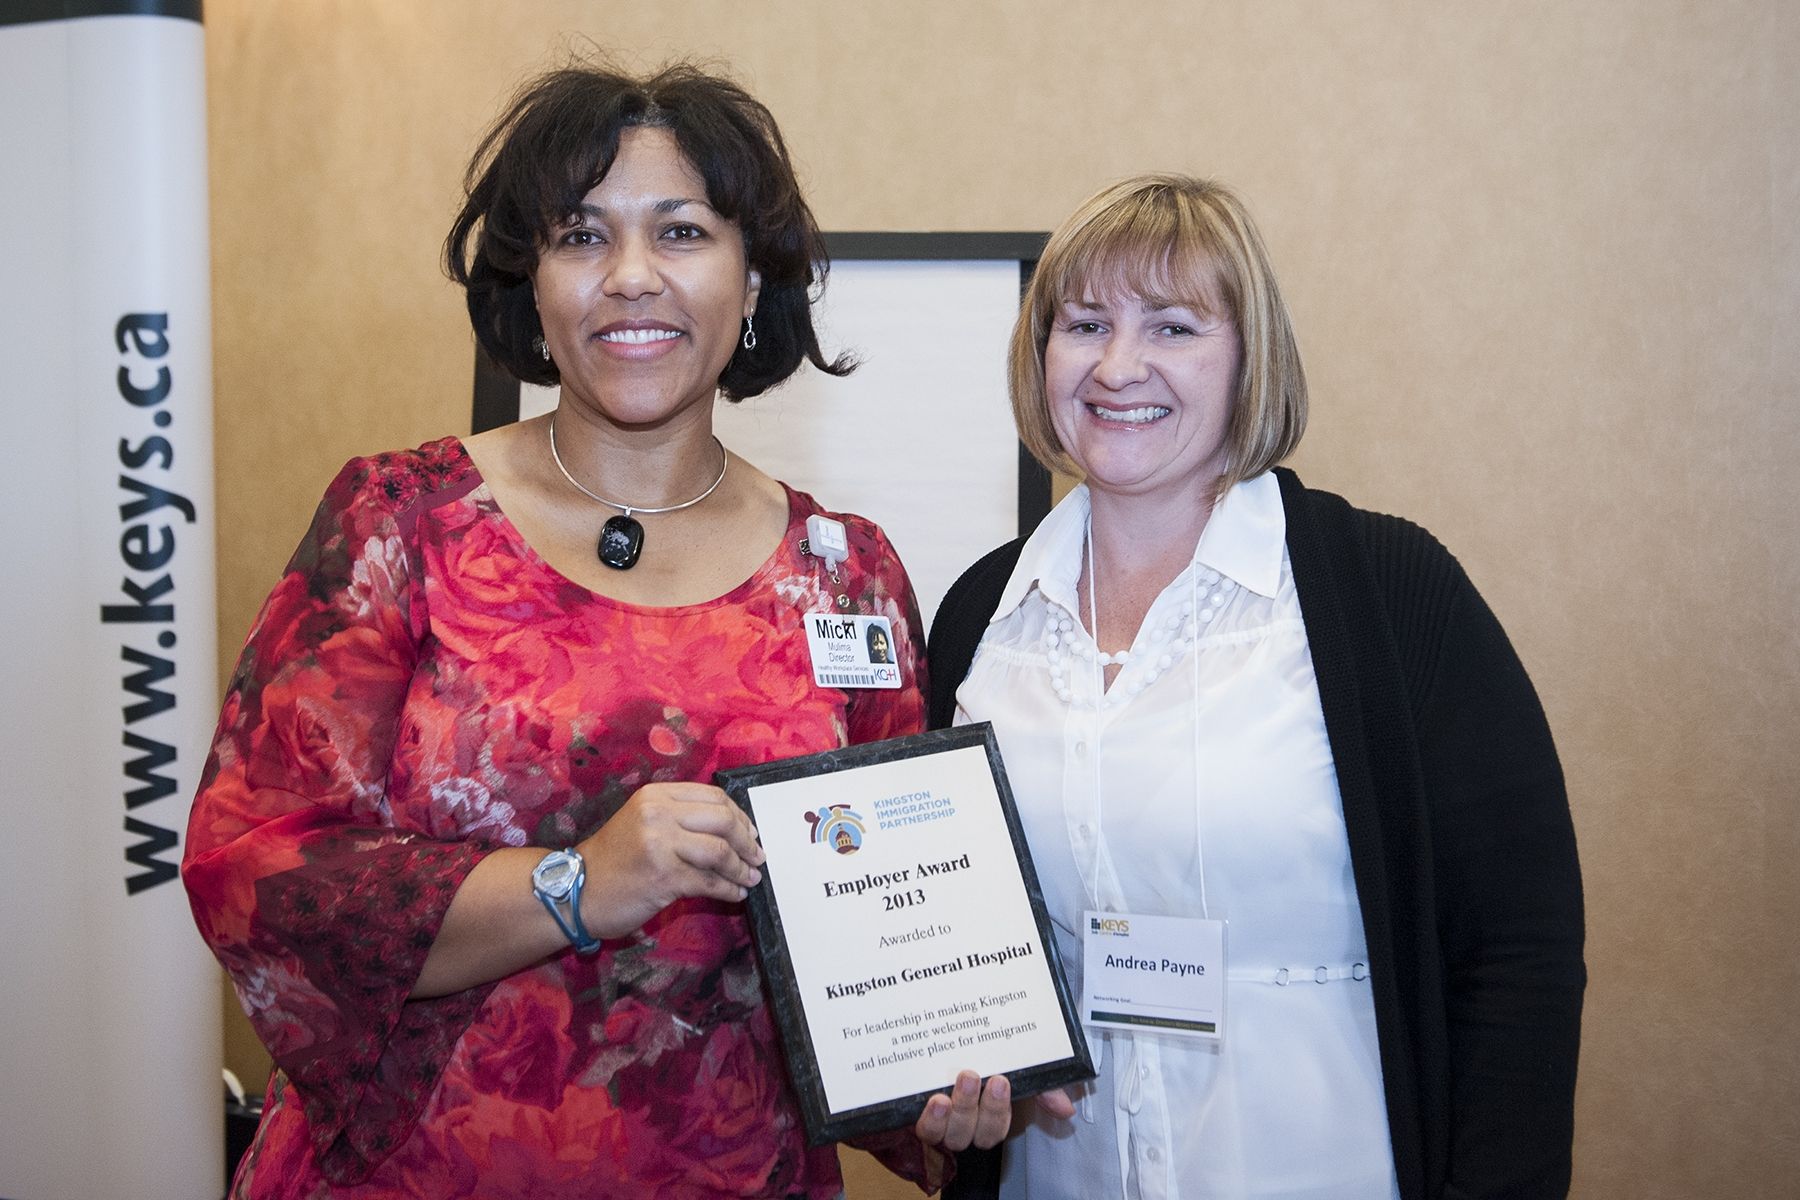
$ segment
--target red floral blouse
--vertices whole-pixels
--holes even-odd
[[[498,507],[458,440],[448,440],[352,462],[340,473],[254,627],[230,685],[190,825],[183,874],[197,921],[277,1065],[264,1121],[234,1183],[234,1196],[835,1197],[841,1186],[834,1147],[807,1147],[740,905],[686,899],[589,959],[567,951],[498,983],[435,999],[407,999],[453,895],[472,866],[496,846],[569,846],[597,828],[643,783],[711,779],[715,770],[915,732],[923,725],[918,611],[899,560],[874,524],[846,516],[852,554],[836,585],[797,547],[816,502],[791,490],[789,535],[752,577],[716,601],[654,609],[604,599],[560,576],[529,547]],[[897,691],[843,691],[815,686],[801,616],[832,608],[843,590],[855,611],[890,617],[906,685]],[[868,1146],[927,1190],[943,1182],[945,1159],[901,1130]]]

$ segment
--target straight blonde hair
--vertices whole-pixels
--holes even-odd
[[[1151,302],[1189,307],[1211,318],[1229,318],[1237,329],[1243,356],[1226,439],[1226,463],[1215,494],[1265,471],[1291,454],[1304,434],[1308,402],[1304,371],[1288,314],[1261,238],[1241,199],[1222,184],[1181,175],[1157,174],[1133,177],[1104,189],[1083,202],[1051,237],[1033,275],[1012,334],[1009,353],[1009,388],[1018,435],[1029,452],[1048,469],[1080,475],[1053,427],[1045,385],[1044,356],[1050,328],[1062,303],[1128,294]]]

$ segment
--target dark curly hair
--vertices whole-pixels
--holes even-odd
[[[754,350],[738,347],[720,377],[719,388],[732,401],[756,395],[789,378],[805,359],[829,375],[847,375],[856,365],[847,354],[826,361],[811,319],[813,288],[823,283],[829,265],[821,234],[799,188],[784,140],[769,110],[734,82],[682,62],[640,79],[605,66],[577,65],[554,70],[528,82],[482,140],[465,175],[466,199],[444,244],[445,269],[464,288],[475,334],[492,359],[525,383],[560,383],[558,368],[535,351],[542,328],[533,297],[532,277],[541,249],[609,171],[626,128],[667,128],[705,184],[707,201],[720,215],[739,224],[750,267],[761,273]]]

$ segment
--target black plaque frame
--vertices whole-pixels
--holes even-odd
[[[1026,1097],[1059,1085],[1094,1078],[1095,1071],[1051,927],[1037,877],[991,725],[984,722],[718,772],[714,781],[754,818],[748,793],[753,787],[976,746],[983,746],[1052,981],[1073,1056],[1008,1073],[1014,1097]],[[822,1145],[852,1136],[912,1125],[928,1099],[950,1085],[835,1113],[829,1110],[803,1000],[785,948],[786,934],[770,871],[765,864],[763,881],[748,894],[748,908],[755,949],[770,993],[791,1079],[799,1098],[810,1144]]]

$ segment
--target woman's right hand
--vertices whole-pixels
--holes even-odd
[[[931,1096],[914,1126],[915,1135],[925,1144],[955,1153],[968,1148],[989,1149],[1032,1121],[1039,1110],[1055,1119],[1066,1120],[1074,1116],[1074,1103],[1062,1088],[1051,1089],[1028,1098],[1013,1100],[1006,1075],[994,1075],[984,1083],[974,1071],[961,1071],[949,1091]]]
[[[601,829],[577,845],[586,867],[580,914],[589,934],[604,939],[634,933],[673,901],[690,896],[739,902],[758,881],[764,856],[748,817],[718,788],[696,783],[657,783],[639,789]],[[568,941],[534,894],[531,874],[547,853],[542,847],[505,847],[489,854],[468,873],[451,904],[411,993],[416,999],[437,996],[492,982],[567,948]]]
[[[652,783],[637,790],[599,830],[576,846],[586,865],[581,914],[589,933],[598,938],[616,938],[636,931],[670,903],[688,896],[732,902],[741,901],[759,881],[765,856],[747,814],[716,786],[689,782]]]

